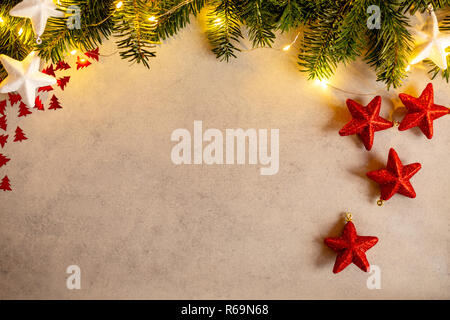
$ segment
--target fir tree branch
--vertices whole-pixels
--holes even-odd
[[[389,1],[379,0],[374,3],[379,6],[381,10],[382,20],[381,29],[368,30],[369,38],[369,49],[365,57],[369,64],[375,68],[377,75],[377,80],[385,82],[388,88],[392,86],[395,88],[401,85],[402,81],[407,75],[408,58],[411,53],[412,41],[412,37],[407,29],[409,21],[402,13],[395,1]]]
[[[275,37],[274,31],[276,27],[272,7],[268,1],[256,0],[245,0],[241,5],[241,20],[248,27],[250,39],[254,48],[267,46],[271,47]]]
[[[145,67],[149,68],[149,59],[156,56],[154,51],[151,50],[155,47],[156,39],[155,24],[148,20],[149,16],[152,16],[146,1],[140,0],[129,0],[124,2],[123,9],[117,12],[113,18],[114,22],[113,35],[119,39],[117,41],[117,45],[119,49],[119,53],[122,58],[132,62],[142,63]]]
[[[404,12],[410,11],[412,15],[413,14],[418,11],[423,12],[427,10],[430,4],[431,5],[436,9],[441,8],[450,5],[450,0],[403,0],[400,5],[401,10]]]
[[[238,43],[243,37],[240,29],[237,5],[238,0],[215,0],[211,2],[216,6],[208,14],[207,26],[208,26],[207,36],[213,48],[212,50],[216,55],[219,60],[228,62],[231,57],[236,58],[235,51],[240,51],[240,49],[236,47],[235,43]]]
[[[299,56],[299,62],[300,70],[308,73],[309,79],[326,79],[331,77],[341,57],[336,55],[335,45],[339,36],[338,31],[343,22],[345,16],[348,11],[350,3],[349,1],[336,1],[333,5],[326,8],[319,12],[317,19],[309,24],[304,32],[304,39]]]

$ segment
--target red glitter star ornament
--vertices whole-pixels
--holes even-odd
[[[351,214],[347,214],[346,222],[347,221],[341,236],[336,238],[325,238],[324,243],[338,254],[335,263],[333,270],[333,273],[338,273],[345,269],[349,265],[353,263],[365,272],[369,271],[370,265],[366,257],[365,252],[374,246],[378,241],[378,237],[368,236],[361,236],[357,235],[356,229],[351,219]]]
[[[381,195],[380,199],[383,201],[389,200],[394,194],[398,193],[411,198],[415,198],[416,196],[415,190],[409,180],[421,169],[421,163],[415,163],[407,165],[403,165],[396,151],[391,147],[388,158],[387,168],[369,172],[366,175],[381,186]]]
[[[403,93],[399,95],[399,97],[408,110],[408,112],[400,124],[399,129],[401,132],[418,126],[427,138],[430,139],[433,137],[433,121],[441,117],[450,113],[450,109],[440,105],[434,104],[434,95],[432,83],[429,83],[419,98],[416,98]]]
[[[373,145],[375,132],[384,130],[393,127],[393,123],[379,116],[381,105],[381,96],[377,96],[365,107],[349,98],[347,101],[347,106],[351,114],[353,119],[342,128],[338,133],[343,136],[358,134],[364,144],[365,148],[370,151]]]

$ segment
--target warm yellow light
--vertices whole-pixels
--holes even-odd
[[[147,19],[151,22],[157,22],[158,21],[155,16],[152,16]]]
[[[288,51],[291,47],[290,43],[289,45],[284,46],[282,50],[284,51]]]
[[[85,62],[87,60],[83,58],[80,59],[81,62]]]
[[[122,7],[123,3],[124,2],[120,1],[116,4],[116,8],[119,9]]]
[[[24,31],[23,28],[20,28],[19,32],[18,33],[19,37],[20,36],[22,35]]]
[[[73,50],[69,53],[71,53],[71,55],[75,55],[77,52],[77,50]]]
[[[0,17],[0,23],[3,23],[4,21],[2,17]]]
[[[317,79],[316,78],[315,83],[325,89],[326,88],[328,87],[329,81],[324,79],[321,80]]]
[[[411,69],[411,65],[408,65],[405,70],[407,72],[409,72]]]
[[[219,25],[222,24],[222,19],[221,18],[217,18],[213,21],[215,25]]]

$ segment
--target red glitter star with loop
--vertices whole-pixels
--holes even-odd
[[[365,272],[369,271],[370,265],[366,257],[365,252],[374,246],[378,241],[378,237],[368,236],[361,236],[357,235],[356,229],[351,219],[351,214],[347,214],[346,222],[347,221],[341,236],[336,238],[325,238],[324,243],[338,254],[335,263],[333,270],[333,273],[338,273],[345,269],[349,265],[353,263]]]
[[[411,198],[415,198],[416,194],[414,189],[409,180],[421,169],[421,163],[415,163],[407,165],[403,165],[396,151],[391,147],[389,154],[387,165],[387,168],[369,172],[366,175],[381,186],[381,195],[379,205],[381,205],[383,201],[389,200],[394,194],[398,193]]]
[[[379,116],[381,105],[381,96],[377,96],[365,107],[349,98],[346,102],[353,119],[342,128],[338,133],[343,136],[358,134],[364,144],[365,148],[370,151],[372,148],[374,140],[374,132],[381,131],[393,127],[393,123]]]
[[[450,113],[450,109],[440,105],[434,104],[434,95],[432,83],[429,83],[419,98],[416,98],[403,93],[398,96],[408,110],[408,112],[402,121],[398,130],[403,131],[418,126],[427,138],[430,139],[433,137],[433,121],[441,117]]]

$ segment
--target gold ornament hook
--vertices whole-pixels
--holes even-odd
[[[345,215],[345,221],[348,222],[352,221],[352,214],[349,212],[348,211]]]
[[[381,207],[382,206],[384,205],[384,200],[380,199],[377,201],[377,205]]]

